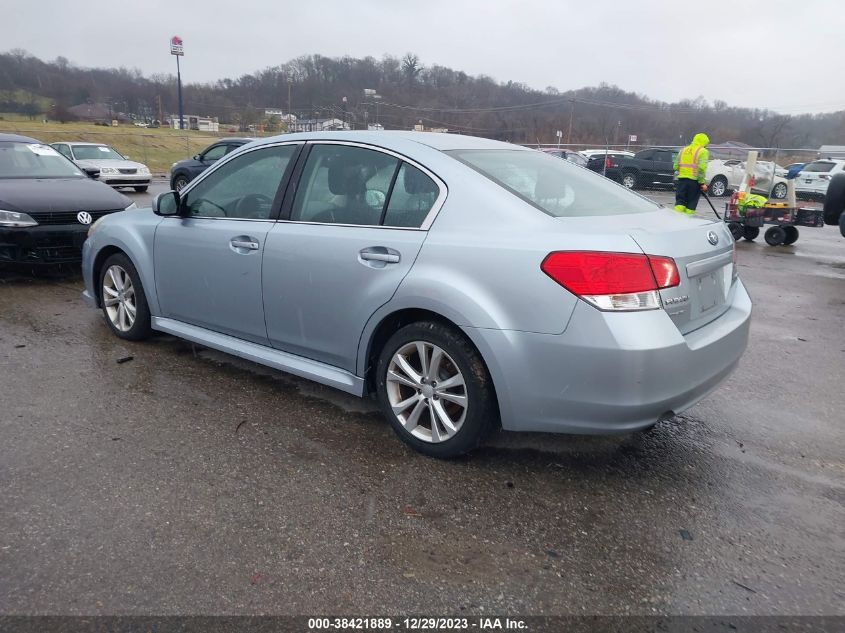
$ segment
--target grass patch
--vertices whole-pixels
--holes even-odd
[[[130,124],[116,127],[105,127],[83,122],[73,122],[65,123],[22,120],[8,120],[4,118],[0,123],[0,132],[15,133],[35,138],[45,143],[51,143],[63,141],[78,141],[104,143],[113,147],[122,154],[145,164],[155,173],[167,173],[173,162],[193,156],[218,139],[236,134],[212,133],[164,128],[140,128]]]

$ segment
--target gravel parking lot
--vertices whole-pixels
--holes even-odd
[[[834,227],[804,229],[794,247],[770,248],[762,241],[738,244],[740,273],[756,303],[749,349],[731,381],[690,411],[643,434],[604,438],[501,434],[487,446],[458,461],[440,462],[417,455],[397,440],[371,403],[166,336],[135,345],[111,337],[99,313],[83,307],[81,279],[74,275],[0,274],[0,588],[2,614],[340,613],[345,614],[768,614],[845,615],[845,461],[845,389],[845,241]],[[648,194],[665,203],[670,193]],[[150,196],[129,194],[142,205]]]

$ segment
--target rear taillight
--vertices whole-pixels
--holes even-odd
[[[610,168],[613,166],[612,162],[610,158],[606,158],[605,163],[605,167],[609,169]]]
[[[673,258],[624,253],[579,251],[550,252],[541,265],[541,270],[559,284],[574,294],[602,310],[642,310],[657,309],[661,307],[659,289],[677,286],[681,281]]]

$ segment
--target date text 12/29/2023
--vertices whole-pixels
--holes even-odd
[[[331,630],[365,630],[415,630],[434,631],[457,630],[528,630],[525,620],[500,617],[455,618],[441,617],[317,617],[308,619],[308,631]]]

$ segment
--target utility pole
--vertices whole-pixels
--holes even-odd
[[[292,112],[291,108],[292,106],[291,95],[292,83],[292,79],[289,75],[287,79],[288,87],[288,132],[292,131],[291,130],[292,122]]]
[[[575,102],[573,98],[570,102],[571,104],[570,115],[567,136],[567,145],[571,144],[571,135],[573,122],[574,110],[574,104]]]

